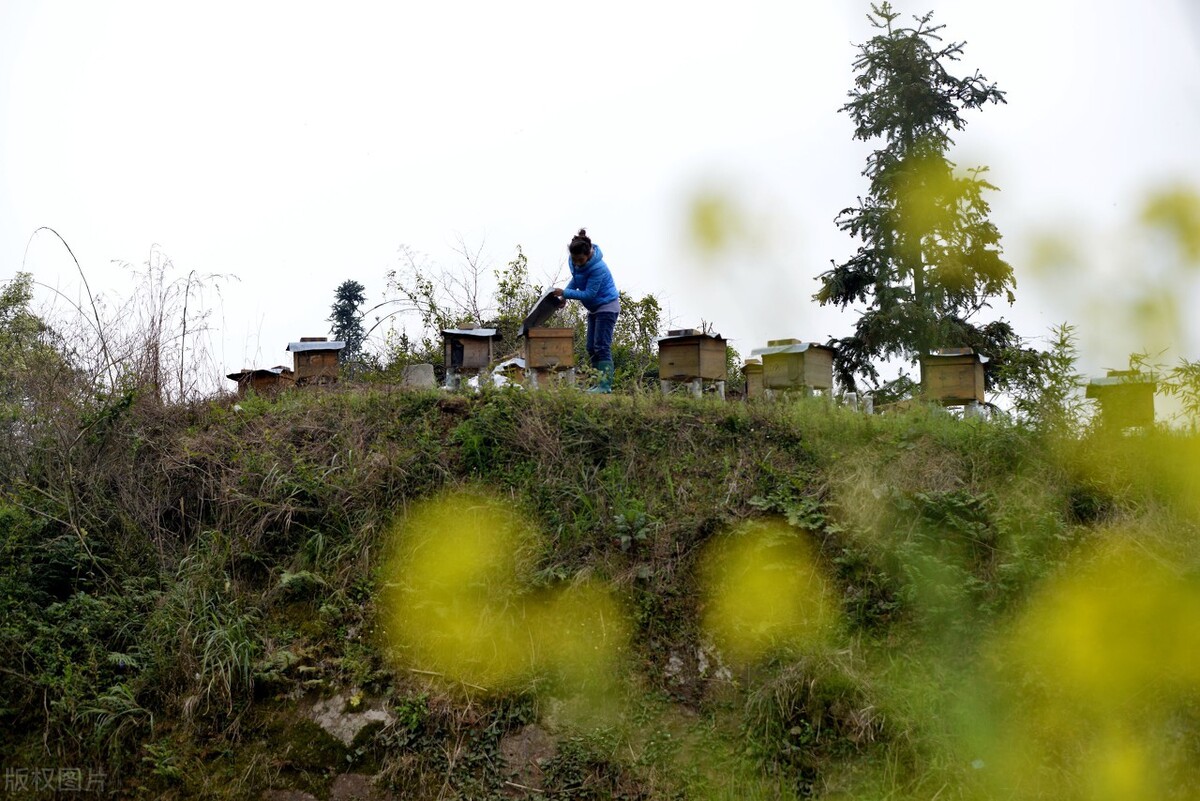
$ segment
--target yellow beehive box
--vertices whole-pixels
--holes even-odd
[[[339,358],[340,351],[345,347],[345,342],[329,341],[324,337],[302,337],[299,342],[289,343],[287,350],[293,353],[293,379],[297,387],[312,384],[332,384],[338,380],[340,367]]]
[[[760,360],[751,358],[747,360],[743,366],[743,373],[746,382],[745,397],[750,400],[765,398],[765,390],[763,374],[763,366]]]
[[[827,346],[795,339],[769,340],[766,348],[754,349],[752,353],[761,358],[763,367],[763,384],[766,389],[792,390],[805,388],[827,390],[833,388],[833,349]]]
[[[294,371],[284,366],[276,366],[272,368],[260,369],[248,368],[239,372],[228,374],[228,378],[237,382],[237,395],[242,398],[247,392],[252,390],[259,395],[270,395],[294,384]]]
[[[962,405],[985,402],[984,364],[988,359],[966,347],[942,349],[920,358],[922,393],[926,400],[948,405]]]
[[[575,367],[574,328],[540,328],[529,328],[524,335],[524,357],[527,368],[534,369],[548,368],[567,369]]]
[[[708,381],[725,381],[727,377],[727,352],[726,341],[718,335],[705,334],[697,329],[669,331],[668,336],[659,340],[659,376],[662,381],[691,381],[697,379]]]

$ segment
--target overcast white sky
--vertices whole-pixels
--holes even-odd
[[[56,2],[5,0],[0,6],[0,281],[18,272],[33,230],[51,225],[71,244],[95,289],[126,297],[134,287],[113,261],[143,263],[154,245],[182,270],[235,275],[214,314],[221,371],[288,362],[287,341],[325,333],[334,288],[347,277],[361,281],[375,302],[403,244],[451,267],[460,236],[498,267],[523,245],[536,279],[565,273],[565,244],[582,224],[601,245],[619,286],[636,296],[654,292],[681,326],[710,322],[745,355],[771,337],[817,340],[850,332],[855,315],[815,307],[813,277],[854,250],[832,219],[866,189],[860,174],[869,146],[851,140],[852,122],[838,111],[852,82],[853,44],[870,37],[865,2],[756,0],[737,2],[508,2],[270,3]],[[1136,294],[1146,262],[1170,263],[1172,253],[1142,247],[1134,221],[1149,191],[1180,183],[1200,186],[1200,17],[1195,0],[919,0],[896,4],[908,15],[934,9],[949,38],[968,42],[961,72],[977,68],[1007,91],[1009,103],[973,113],[952,157],[962,166],[991,165],[993,215],[1018,276],[1018,305],[1002,311],[1030,338],[1066,319],[1079,324],[1088,372],[1119,365],[1130,351],[1159,344],[1148,334],[1122,326],[1104,302]],[[739,211],[746,232],[715,258],[696,251],[686,224],[693,200],[717,192]],[[38,234],[23,265],[41,281],[77,293],[75,266],[54,237]],[[1035,275],[1037,244],[1047,232],[1070,232],[1080,271]],[[1178,350],[1200,359],[1200,328],[1191,328]],[[1200,298],[1192,278],[1174,294],[1188,309]]]

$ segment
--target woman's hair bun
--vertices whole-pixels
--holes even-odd
[[[592,243],[590,239],[587,235],[586,229],[581,228],[571,241],[569,248],[570,253],[576,255],[582,254],[587,255],[591,253],[592,247]]]

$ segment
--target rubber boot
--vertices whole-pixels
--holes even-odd
[[[601,361],[596,364],[597,369],[600,373],[600,379],[597,385],[588,390],[589,393],[604,394],[610,394],[612,390],[612,383],[614,375],[614,366],[612,361]]]

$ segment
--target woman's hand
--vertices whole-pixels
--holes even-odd
[[[555,287],[553,290],[554,297],[556,298],[558,307],[562,307],[566,305],[566,300],[563,296],[563,289]]]

